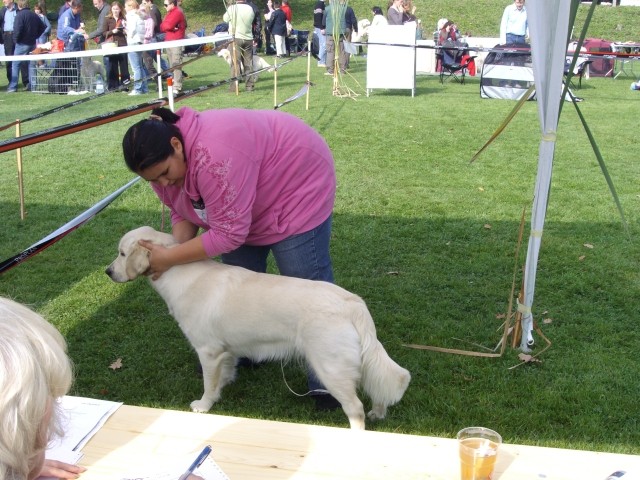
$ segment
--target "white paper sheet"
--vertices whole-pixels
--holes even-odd
[[[66,396],[60,400],[63,412],[62,425],[64,436],[63,438],[55,439],[49,446],[48,452],[57,450],[68,451],[80,451],[82,448],[104,424],[107,420],[123,403],[82,397]]]

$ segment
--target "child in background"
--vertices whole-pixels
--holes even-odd
[[[126,17],[125,18],[125,28],[128,46],[135,46],[143,44],[146,30],[145,22],[142,16],[143,12],[139,8],[139,3],[135,0],[127,0],[125,4]],[[128,95],[139,95],[148,93],[148,89],[145,70],[141,51],[127,53],[128,59],[132,67],[134,76],[134,88]]]
[[[34,11],[39,17],[45,26],[45,30],[37,40],[36,42],[36,46],[44,44],[49,41],[49,36],[51,32],[51,25],[46,15],[46,11],[44,1],[39,1],[34,8]]]
[[[155,31],[156,27],[154,18],[151,11],[151,3],[143,0],[140,6],[140,15],[144,20],[145,30],[143,44],[147,44],[155,42]],[[143,73],[146,78],[151,74],[150,65],[153,69],[153,74],[157,73],[153,67],[153,58],[152,51],[146,51],[142,53],[143,67]]]

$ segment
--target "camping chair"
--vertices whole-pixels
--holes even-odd
[[[565,64],[564,75],[565,79],[569,79],[569,83],[570,87],[576,88],[576,87],[572,80],[577,77],[578,79],[578,86],[577,88],[581,88],[581,83],[582,79],[590,64],[593,63],[593,60],[588,60],[580,61],[583,59],[579,59],[574,70],[574,74],[569,78],[569,69],[571,65],[571,58],[567,58]]]
[[[183,51],[184,55],[189,56],[195,56],[199,55],[203,52],[205,45],[203,44],[197,44],[199,45],[194,45],[184,46]],[[196,38],[205,36],[205,28],[203,27],[197,31],[190,34],[187,34],[187,38]]]
[[[440,53],[438,60],[440,64],[440,80],[443,85],[445,76],[452,78],[461,84],[464,84],[466,72],[469,66],[477,56],[469,56],[464,59],[463,63],[445,63],[445,56]]]

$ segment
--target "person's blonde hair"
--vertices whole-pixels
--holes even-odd
[[[27,478],[52,436],[60,433],[58,408],[56,399],[68,393],[72,382],[72,366],[66,350],[66,342],[58,330],[29,308],[0,296],[0,479]],[[45,423],[46,418],[50,411],[49,423]]]

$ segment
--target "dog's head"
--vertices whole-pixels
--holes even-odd
[[[119,252],[117,257],[104,272],[115,282],[122,283],[133,280],[141,275],[145,275],[149,269],[149,259],[150,251],[139,244],[139,240],[145,240],[155,244],[166,246],[170,246],[176,244],[175,240],[171,235],[156,231],[155,229],[145,226],[131,231],[125,234],[119,242]]]
[[[217,54],[218,56],[222,58],[223,58],[230,66],[232,62],[231,55],[228,49],[221,49]]]

